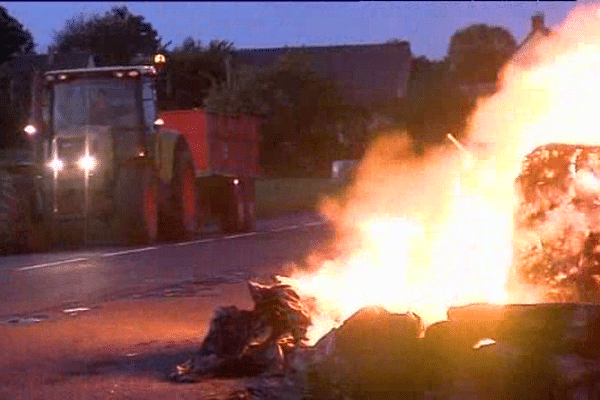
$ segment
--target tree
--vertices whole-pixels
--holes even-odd
[[[506,28],[495,26],[490,26],[483,24],[475,24],[457,31],[451,38],[448,50],[448,57],[455,76],[460,82],[492,82],[496,80],[499,71],[505,63],[513,54],[517,46],[516,42],[512,34]]]
[[[203,47],[200,40],[195,40],[190,36],[185,38],[180,46],[176,46],[171,53],[177,54],[194,53],[199,53],[203,51]]]
[[[53,45],[58,51],[65,52],[77,51],[90,52],[101,55],[111,64],[128,64],[137,53],[151,54],[157,51],[161,46],[161,38],[157,36],[157,32],[150,23],[144,21],[144,17],[140,15],[134,15],[125,6],[113,8],[103,15],[94,14],[88,18],[81,14],[67,21],[65,28],[54,33]]]
[[[23,27],[23,25],[10,15],[4,7],[0,6],[0,65],[9,60],[10,60],[12,56],[18,53],[32,53],[34,48],[34,43],[31,33]]]
[[[448,133],[458,136],[462,134],[468,117],[474,106],[473,101],[463,94],[451,78],[449,60],[433,61],[423,56],[413,59],[411,71],[409,77],[407,92],[407,129],[411,136],[418,144],[433,143],[438,143],[445,140]]]
[[[306,54],[293,52],[283,57],[276,64],[262,68],[243,66],[236,68],[231,85],[222,84],[211,89],[205,101],[205,107],[219,112],[234,113],[257,114],[267,117],[269,122],[263,132],[261,155],[261,162],[263,166],[286,162],[292,166],[307,165],[314,167],[318,164],[328,165],[329,160],[336,149],[335,124],[343,118],[345,107],[336,87],[333,83],[322,78],[312,68],[310,59]],[[298,150],[291,153],[289,161],[280,159],[282,143],[288,143]]]

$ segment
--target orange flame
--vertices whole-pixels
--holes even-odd
[[[525,155],[540,145],[553,142],[566,143],[599,144],[600,137],[600,7],[581,7],[574,11],[560,28],[525,53],[518,54],[502,73],[500,92],[479,103],[469,125],[467,142],[491,143],[491,151],[485,159],[466,157],[453,146],[429,152],[419,158],[413,157],[406,135],[392,134],[381,138],[372,145],[358,169],[355,182],[343,201],[328,200],[321,210],[335,225],[340,256],[313,266],[312,272],[299,271],[282,280],[293,285],[302,296],[315,299],[314,325],[308,337],[312,343],[363,306],[379,305],[395,312],[414,311],[428,324],[445,319],[447,307],[479,302],[530,302],[539,300],[535,291],[507,292],[506,286],[512,259],[512,217],[514,196],[513,185]],[[595,189],[598,184],[587,179],[586,184]]]

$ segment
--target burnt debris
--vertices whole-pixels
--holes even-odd
[[[226,377],[249,376],[269,371],[278,371],[282,369],[285,361],[285,355],[294,348],[304,343],[307,330],[311,323],[310,317],[299,297],[291,287],[283,284],[267,285],[248,282],[248,286],[255,305],[253,311],[241,310],[234,306],[219,308],[215,313],[206,336],[197,355],[184,363],[176,366],[176,370],[170,377],[176,381],[196,381],[211,377]]]

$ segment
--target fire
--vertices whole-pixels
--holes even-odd
[[[513,254],[512,219],[514,196],[513,186],[524,156],[540,145],[550,143],[600,144],[600,8],[585,6],[575,10],[555,33],[511,62],[502,73],[500,92],[480,102],[472,117],[464,143],[488,143],[491,149],[485,157],[467,157],[453,145],[431,151],[420,157],[413,156],[406,134],[394,133],[380,139],[373,144],[358,169],[355,182],[342,201],[327,200],[321,210],[336,227],[338,256],[311,266],[310,271],[299,271],[282,280],[293,285],[300,295],[314,299],[314,326],[308,337],[312,343],[365,305],[379,305],[395,312],[415,311],[427,324],[446,319],[447,307],[479,302],[499,303],[540,301],[535,291],[508,291],[507,287]],[[594,191],[600,190],[597,176],[581,176],[581,183]]]

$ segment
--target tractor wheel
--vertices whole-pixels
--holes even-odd
[[[19,201],[12,177],[7,171],[0,170],[0,251],[4,254],[8,254],[15,251],[18,240]]]
[[[20,193],[18,207],[19,205],[18,223],[19,231],[18,235],[19,239],[17,244],[19,251],[30,252],[37,252],[50,250],[52,246],[52,235],[50,229],[50,225],[44,213],[44,200],[41,191],[35,188],[32,181],[25,185],[16,191]],[[81,244],[80,240],[77,244]]]
[[[114,198],[115,204],[115,225],[117,236],[123,244],[132,245],[142,245],[151,244],[156,241],[158,228],[158,177],[150,164],[127,164],[121,166],[118,172],[115,188]]]
[[[197,231],[198,218],[197,199],[194,165],[190,152],[186,148],[177,150],[174,158],[173,177],[171,188],[171,206],[161,224],[161,230],[167,239],[178,240],[192,239]]]

